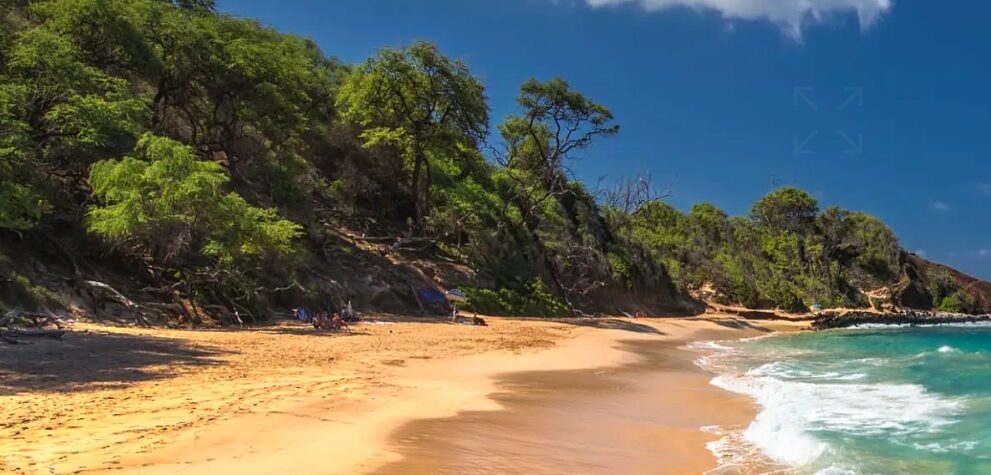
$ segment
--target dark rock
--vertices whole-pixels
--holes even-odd
[[[924,310],[930,310],[933,306],[933,298],[928,289],[928,280],[925,273],[922,269],[919,262],[906,252],[903,252],[900,259],[904,278],[899,286],[893,293],[892,298],[892,302],[896,307],[900,307]]]
[[[991,321],[991,315],[976,315],[910,310],[901,312],[883,313],[854,312],[837,314],[825,313],[818,315],[812,324],[812,328],[818,330],[836,328],[843,328],[868,324],[893,325],[927,325],[950,324],[984,322]]]

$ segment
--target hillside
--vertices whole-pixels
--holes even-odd
[[[554,316],[606,313],[693,314],[703,309],[702,299],[756,308],[871,307],[874,294],[894,305],[973,312],[988,310],[988,284],[905,253],[892,230],[872,215],[820,205],[811,195],[791,187],[774,190],[754,203],[748,215],[733,217],[705,202],[684,213],[668,205],[648,176],[615,179],[610,189],[591,189],[570,174],[576,156],[596,160],[595,145],[621,131],[611,111],[559,78],[523,82],[513,116],[492,125],[484,83],[463,62],[447,57],[429,42],[383,48],[361,64],[344,64],[307,39],[281,33],[251,20],[218,14],[211,1],[115,0],[0,1],[0,308],[134,319],[167,324],[230,322],[232,312],[257,321],[299,306],[315,308],[352,301],[359,310],[426,315],[447,311],[439,292],[458,287],[470,297],[466,308],[488,314]]]
[[[991,283],[966,274],[948,266],[926,260],[914,254],[909,254],[908,261],[911,265],[922,270],[925,280],[922,285],[928,292],[928,296],[932,301],[932,307],[937,308],[942,307],[946,310],[977,314],[991,314]],[[922,302],[904,302],[916,304],[912,308],[929,309],[925,304],[927,294],[922,294]],[[956,293],[958,297],[951,298]]]

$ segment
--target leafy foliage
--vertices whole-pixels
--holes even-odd
[[[191,148],[169,139],[146,134],[139,140],[136,151],[140,158],[128,157],[121,160],[102,161],[94,165],[90,179],[95,195],[108,204],[91,207],[88,213],[88,230],[109,239],[129,238],[136,240],[156,258],[166,262],[186,252],[189,246],[198,246],[203,253],[225,263],[270,252],[285,253],[291,250],[292,240],[300,234],[300,226],[279,218],[276,210],[251,207],[236,193],[222,191],[228,179],[218,164],[197,159]]]
[[[430,195],[434,172],[432,165],[438,155],[459,156],[464,148],[477,146],[486,136],[488,125],[488,108],[481,83],[471,75],[463,63],[445,58],[432,44],[420,42],[402,50],[384,48],[362,65],[354,68],[343,83],[336,102],[345,120],[362,129],[360,136],[366,148],[386,146],[396,149],[405,159],[407,169],[411,170],[409,182],[414,201],[414,226],[419,228],[432,207]]]
[[[894,233],[875,218],[865,214],[832,207],[820,213],[815,199],[802,191],[792,188],[784,188],[770,193],[756,202],[749,218],[728,218],[724,212],[707,203],[696,205],[686,215],[663,203],[650,203],[636,212],[631,223],[633,236],[653,251],[655,259],[669,267],[678,285],[689,293],[711,285],[719,300],[753,307],[778,307],[791,310],[803,310],[814,304],[829,306],[867,306],[869,302],[859,289],[872,289],[896,283],[899,277],[898,264],[899,245]]]
[[[564,316],[569,313],[568,307],[555,296],[549,287],[540,280],[536,280],[524,285],[519,291],[511,288],[502,288],[495,291],[487,289],[473,288],[463,289],[469,301],[463,306],[465,310],[473,311],[491,315],[523,315],[547,317]]]
[[[613,201],[572,178],[571,165],[580,154],[594,159],[595,144],[620,132],[611,111],[558,78],[523,82],[516,100],[517,109],[490,138],[489,107],[483,83],[463,62],[448,57],[428,42],[381,50],[362,63],[350,66],[324,54],[312,41],[215,11],[214,0],[45,0],[34,2],[0,1],[0,238],[28,238],[60,228],[85,228],[96,240],[94,253],[120,259],[155,286],[231,308],[262,304],[266,288],[282,287],[321,264],[333,226],[418,238],[433,257],[472,267],[486,287],[468,289],[469,307],[485,313],[559,315],[606,309],[637,299],[675,305],[687,294],[711,289],[717,299],[751,306],[866,305],[860,290],[891,285],[900,277],[898,240],[877,218],[832,207],[821,211],[814,197],[794,188],[779,189],[758,200],[747,217],[731,217],[711,204],[697,204],[686,214],[663,202],[644,179],[632,182]],[[971,304],[960,290],[937,289],[939,306],[964,308]]]

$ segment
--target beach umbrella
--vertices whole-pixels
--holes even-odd
[[[452,289],[454,290],[449,290],[446,294],[446,298],[451,301],[458,302],[466,302],[467,300],[466,296],[460,291],[456,289]]]

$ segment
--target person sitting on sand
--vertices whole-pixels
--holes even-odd
[[[329,323],[329,318],[327,312],[323,311],[314,317],[312,322],[314,327],[318,329],[323,328]]]
[[[336,330],[345,330],[345,329],[349,330],[348,326],[344,319],[339,315],[335,313],[332,318],[330,323],[331,325],[331,329]]]

